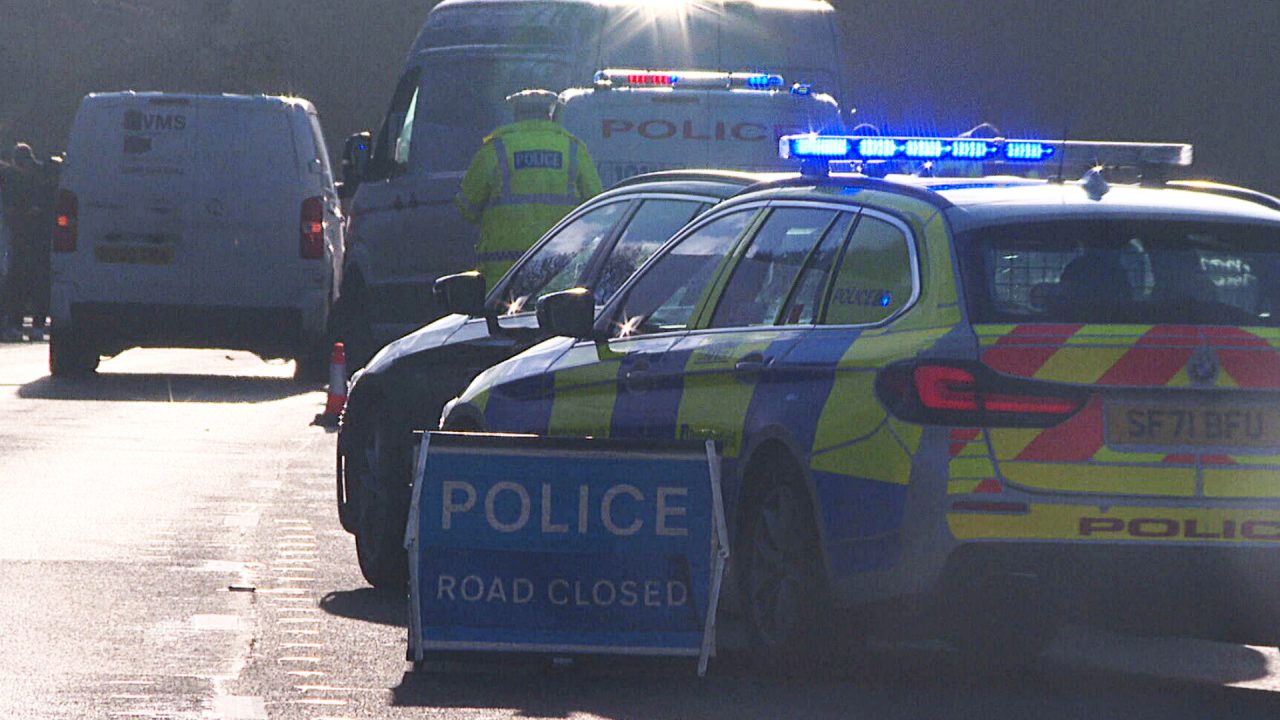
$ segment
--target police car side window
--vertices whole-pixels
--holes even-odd
[[[848,245],[840,261],[829,293],[824,323],[829,324],[866,324],[879,322],[893,315],[911,299],[914,281],[909,246],[910,239],[898,226],[879,218],[863,215],[858,222]]]
[[[731,327],[772,325],[776,322],[802,268],[836,218],[836,211],[814,208],[781,208],[773,212],[752,240],[750,246],[736,266],[722,294],[711,322],[711,327]]]
[[[532,304],[541,295],[564,290],[577,286],[595,250],[621,219],[630,202],[624,200],[603,205],[580,216],[561,228],[555,235],[517,266],[494,309],[503,314],[513,314],[532,308]]]
[[[595,299],[602,304],[612,297],[618,289],[653,253],[682,227],[708,206],[692,200],[651,199],[644,201],[613,248],[602,269],[600,277],[594,288]]]
[[[728,258],[730,251],[757,213],[756,208],[729,214],[710,222],[671,247],[651,265],[630,289],[613,324],[613,336],[618,337],[685,329],[709,287]]]
[[[810,324],[815,322],[828,286],[831,270],[857,216],[853,213],[842,213],[827,232],[822,242],[809,257],[784,310],[779,320],[779,324]]]

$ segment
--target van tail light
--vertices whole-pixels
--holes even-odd
[[[896,417],[915,423],[991,427],[1048,427],[1062,422],[1080,410],[1088,399],[1087,391],[1059,384],[1004,376],[979,363],[910,361],[891,365],[880,372],[876,380],[877,395]]]
[[[75,193],[61,188],[57,193],[55,201],[55,223],[52,236],[52,249],[56,252],[76,252],[78,244],[78,199]]]
[[[303,201],[301,209],[300,244],[300,258],[309,260],[324,259],[325,229],[324,199],[320,197],[311,197]]]

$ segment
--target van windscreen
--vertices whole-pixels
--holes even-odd
[[[496,128],[512,121],[511,111],[504,101],[505,96],[530,88],[563,89],[569,83],[569,70],[567,64],[547,60],[446,53],[431,53],[423,70],[415,133],[417,137],[430,138],[426,162],[431,172],[465,170],[483,138]]]
[[[980,228],[961,233],[955,238],[972,323],[1082,323],[1183,324],[1280,326],[1280,228],[1246,224],[1144,220],[1061,220]]]

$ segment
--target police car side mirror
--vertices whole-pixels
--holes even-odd
[[[570,337],[577,339],[590,339],[594,337],[595,301],[593,293],[585,288],[574,288],[569,290],[548,294],[540,297],[537,303],[537,317],[539,328],[553,335]]]
[[[371,155],[372,137],[369,131],[355,133],[348,137],[345,143],[342,159],[342,177],[344,185],[350,187],[352,191],[367,178]]]
[[[434,282],[432,290],[435,301],[449,314],[457,313],[477,317],[485,315],[485,303],[486,285],[484,275],[476,270],[440,277]]]

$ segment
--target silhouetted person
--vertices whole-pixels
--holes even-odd
[[[4,190],[5,215],[11,238],[9,282],[6,289],[5,316],[1,319],[3,339],[20,340],[25,313],[30,309],[33,315],[32,340],[43,339],[45,319],[48,313],[50,272],[50,235],[52,228],[52,206],[54,190],[49,184],[49,176],[44,165],[37,160],[34,152],[28,144],[19,142],[13,148],[10,164],[0,177],[0,185]]]

